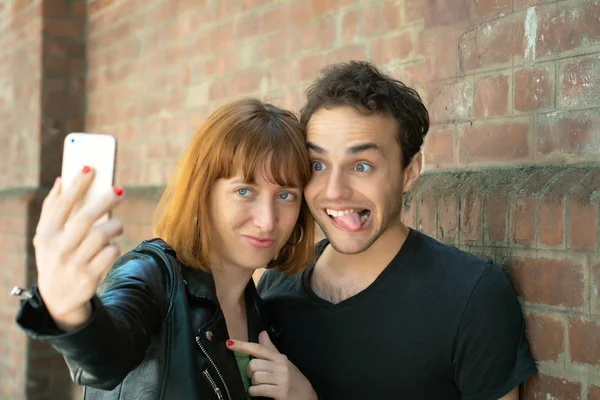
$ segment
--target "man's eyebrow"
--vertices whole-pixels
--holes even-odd
[[[353,155],[356,154],[366,151],[373,150],[382,153],[382,152],[381,148],[374,143],[370,142],[350,147],[345,150],[345,153]]]
[[[361,144],[349,147],[345,151],[346,154],[353,155],[366,151],[373,150],[382,153],[381,148],[374,143],[369,142],[367,143]],[[326,154],[327,150],[311,142],[307,142],[307,148],[310,150],[315,152],[319,154]]]
[[[307,143],[307,147],[308,149],[320,154],[324,154],[328,152],[323,148],[309,141]]]

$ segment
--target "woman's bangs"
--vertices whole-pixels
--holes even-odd
[[[282,138],[274,142],[272,139],[263,135],[256,135],[253,140],[249,140],[237,148],[235,159],[235,171],[232,171],[232,176],[240,172],[247,183],[255,183],[255,173],[258,168],[262,167],[264,171],[260,171],[269,182],[285,187],[292,187],[303,188],[308,181],[309,177],[308,159],[303,156],[302,152],[298,150],[294,143],[286,138]]]
[[[292,187],[303,188],[308,183],[309,177],[308,161],[291,142],[271,149],[269,154],[272,154],[270,165],[270,172],[273,179],[278,185],[286,187]]]

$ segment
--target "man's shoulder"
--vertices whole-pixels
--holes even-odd
[[[414,243],[412,251],[416,252],[420,257],[437,266],[447,268],[461,268],[470,271],[476,271],[481,268],[484,268],[493,262],[485,257],[480,257],[451,245],[445,244],[423,233],[416,231],[412,231],[411,235],[415,236],[413,243]]]
[[[301,288],[303,272],[299,272],[295,274],[288,274],[272,269],[267,269],[261,276],[257,285],[258,292],[262,298],[267,298],[285,294],[297,292]]]
[[[442,243],[435,239],[417,231],[413,231],[412,261],[415,267],[420,271],[419,275],[438,286],[446,288],[447,292],[456,295],[460,293],[468,297],[483,276],[492,277],[495,282],[506,280],[504,272],[489,259],[469,253],[454,246]]]

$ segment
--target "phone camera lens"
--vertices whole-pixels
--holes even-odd
[[[74,143],[75,139],[71,139],[71,143]]]

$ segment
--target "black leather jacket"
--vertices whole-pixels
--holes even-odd
[[[242,400],[247,398],[234,354],[224,346],[228,336],[225,321],[217,299],[213,279],[209,273],[183,266],[175,260],[174,250],[158,238],[142,243],[119,259],[111,269],[92,301],[92,318],[86,325],[74,332],[66,334],[58,329],[47,312],[37,290],[33,290],[33,297],[23,302],[17,316],[17,323],[32,337],[49,343],[64,356],[74,381],[86,387],[85,400],[189,400],[207,400],[211,399]],[[251,341],[257,342],[258,333],[268,328],[261,319],[259,298],[252,279],[245,289],[249,336]]]

